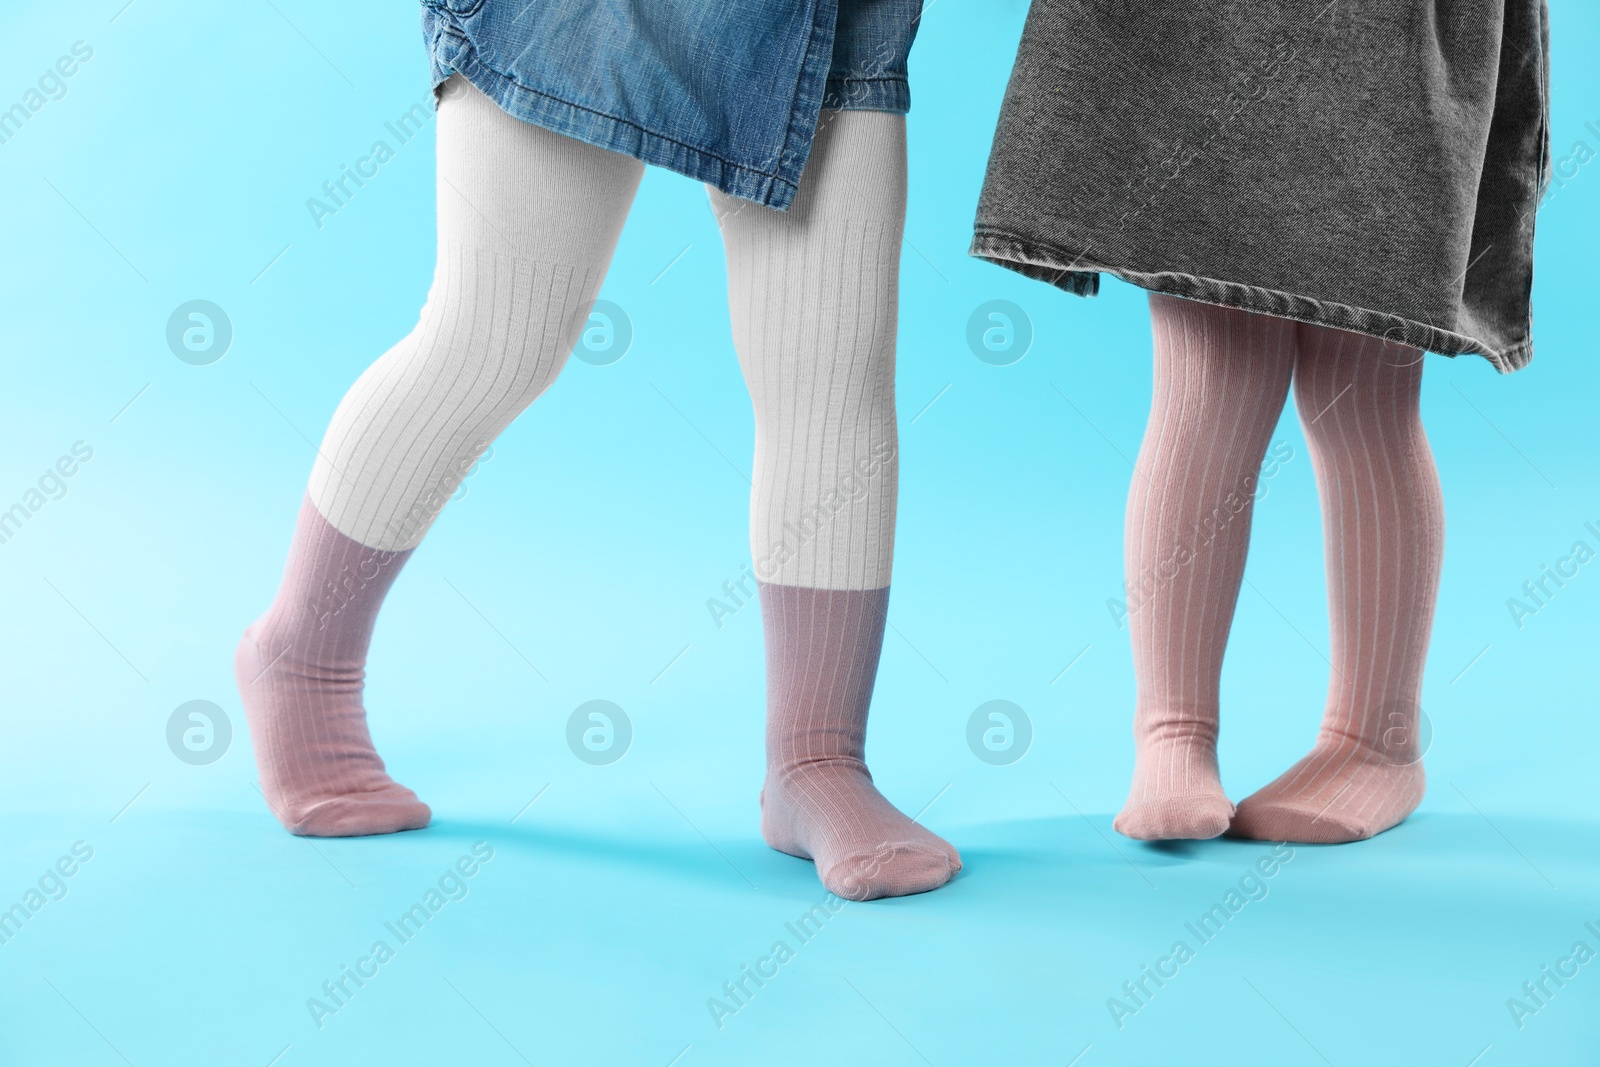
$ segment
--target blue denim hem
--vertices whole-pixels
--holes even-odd
[[[909,80],[903,75],[896,75],[864,78],[830,76],[827,81],[821,107],[831,110],[868,110],[905,114],[910,108]]]
[[[777,195],[767,200],[745,197],[782,211],[787,209],[796,194],[800,178],[811,151],[823,102],[821,88],[826,82],[832,60],[838,15],[837,0],[817,0],[813,12],[813,25],[807,50],[796,79],[795,94],[790,109],[790,120],[774,180],[781,183],[775,191]],[[720,185],[724,193],[737,196],[746,195]]]
[[[1254,286],[1175,272],[1145,272],[1090,260],[1057,247],[986,228],[976,229],[969,254],[1080,296],[1094,296],[1098,293],[1099,272],[1106,272],[1147,290],[1233,308],[1365,334],[1447,356],[1474,354],[1485,357],[1500,373],[1511,373],[1529,364],[1533,355],[1531,338],[1497,352],[1475,338],[1397,315]]]
[[[602,148],[617,151],[714,186],[725,193],[782,211],[792,204],[811,147],[824,96],[821,91],[831,62],[836,6],[824,0],[816,5],[813,33],[797,82],[786,141],[776,160],[758,165],[740,164],[657,133],[625,119],[605,114],[525,85],[482,61],[469,38],[445,18],[437,20],[428,48],[434,94],[452,73],[460,73],[510,116]],[[857,95],[874,100],[881,98],[875,91]]]

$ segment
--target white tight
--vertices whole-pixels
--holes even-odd
[[[341,534],[370,547],[394,551],[416,546],[469,467],[503,429],[551,385],[567,359],[606,273],[644,168],[638,161],[516,120],[457,76],[440,104],[438,119],[438,266],[417,327],[365,371],[341,402],[322,443],[308,490],[316,509]],[[898,263],[905,198],[904,120],[897,114],[825,111],[797,199],[786,213],[711,193],[727,249],[734,336],[757,416],[751,534],[756,575],[765,582],[831,589],[877,589],[889,585],[897,472],[893,385]]]

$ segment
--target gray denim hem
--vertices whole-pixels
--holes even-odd
[[[469,40],[445,26],[441,34],[455,46],[449,60],[440,55],[437,40],[429,45],[435,108],[440,87],[452,73],[459,73],[513,117],[596,146],[630,155],[646,163],[658,165],[719,188],[724,192],[781,211],[791,205],[797,191],[797,182],[731,161],[650,131],[635,124],[529,87],[482,62]],[[801,167],[805,160],[798,150],[792,150]],[[810,154],[808,136],[804,155]],[[817,113],[811,113],[813,128]]]
[[[1470,354],[1484,356],[1500,373],[1511,373],[1527,365],[1533,356],[1531,339],[1496,353],[1477,339],[1399,316],[1265,288],[1175,272],[1146,272],[1094,261],[1062,249],[982,227],[976,231],[968,254],[1055,286],[1077,296],[1096,296],[1101,271],[1147,290],[1233,308],[1370,335],[1447,356]]]

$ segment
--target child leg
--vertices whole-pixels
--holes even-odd
[[[1438,589],[1443,543],[1443,505],[1437,475],[1418,411],[1423,356],[1418,350],[1357,334],[1302,324],[1294,381],[1297,405],[1309,444],[1323,510],[1331,626],[1331,686],[1323,722],[1313,752],[1240,805],[1231,832],[1244,837],[1319,843],[1346,842],[1370,837],[1402,821],[1419,804],[1425,786],[1418,735],[1421,679]]]
[[[727,251],[733,333],[755,410],[756,444],[751,509],[751,540],[766,638],[768,673],[767,779],[761,796],[763,835],[779,851],[814,860],[823,883],[839,896],[858,900],[928,891],[947,882],[962,866],[954,848],[898,811],[876,791],[864,761],[865,726],[884,632],[894,532],[897,474],[894,374],[898,268],[905,200],[904,117],[871,111],[824,112],[797,198],[783,214],[712,192]]]
[[[1146,840],[1216,837],[1226,829],[1234,810],[1221,788],[1216,761],[1220,676],[1225,646],[1242,581],[1259,470],[1273,430],[1285,404],[1294,361],[1294,322],[1157,294],[1151,295],[1155,364],[1152,409],[1130,492],[1126,524],[1128,608],[1137,690],[1135,714],[1136,766],[1128,802],[1113,824],[1120,833]]]
[[[388,588],[466,471],[501,430],[548,386],[565,362],[605,273],[643,169],[639,162],[518,121],[457,77],[438,111],[438,261],[434,281],[416,328],[365,371],[340,404],[318,452],[279,592],[271,608],[247,630],[236,652],[236,676],[249,723],[264,797],[279,821],[295,834],[345,837],[425,827],[431,812],[413,793],[390,778],[370,739],[362,699],[365,659],[379,608]]]

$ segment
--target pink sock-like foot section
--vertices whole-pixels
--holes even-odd
[[[835,895],[855,901],[925,892],[946,884],[963,866],[955,848],[893,807],[876,789],[863,759],[866,720],[883,638],[888,590],[826,590],[764,584],[759,585],[768,659],[768,773],[761,797],[763,837],[776,850],[814,861],[821,880]]]
[[[1414,349],[1343,331],[1303,325],[1294,381],[1297,403],[1311,451],[1323,510],[1331,626],[1331,685],[1323,723],[1314,750],[1284,774],[1240,804],[1231,832],[1240,837],[1308,843],[1335,843],[1367,839],[1403,821],[1421,802],[1426,781],[1421,763],[1419,694],[1441,570],[1444,528],[1442,500],[1437,475],[1418,411],[1423,354]]]
[[[362,700],[365,661],[379,606],[410,551],[391,552],[368,548],[339,533],[319,514],[308,497],[303,502],[282,586],[271,609],[246,630],[235,655],[236,678],[250,728],[263,793],[269,808],[290,833],[328,837],[381,834],[426,827],[431,811],[412,791],[391,780],[371,741]]]
[[[1391,754],[1373,751],[1364,745],[1348,743],[1319,745],[1284,774],[1242,802],[1230,831],[1233,836],[1300,843],[1342,843],[1368,839],[1400,823],[1415,810],[1425,792],[1425,774],[1421,764],[1397,764]]]
[[[1294,322],[1152,293],[1150,300],[1154,340],[1153,404],[1129,496],[1126,524],[1127,611],[1137,683],[1134,723],[1136,764],[1128,801],[1112,825],[1124,835],[1141,840],[1210,839],[1224,833],[1235,811],[1219,781],[1216,754],[1223,655],[1243,577],[1253,505],[1270,436],[1286,401],[1294,358]]]
[[[1115,830],[1137,840],[1202,840],[1217,837],[1228,828],[1235,808],[1223,791],[1217,771],[1214,734],[1208,737],[1146,742],[1140,745],[1129,799],[1112,823]]]

